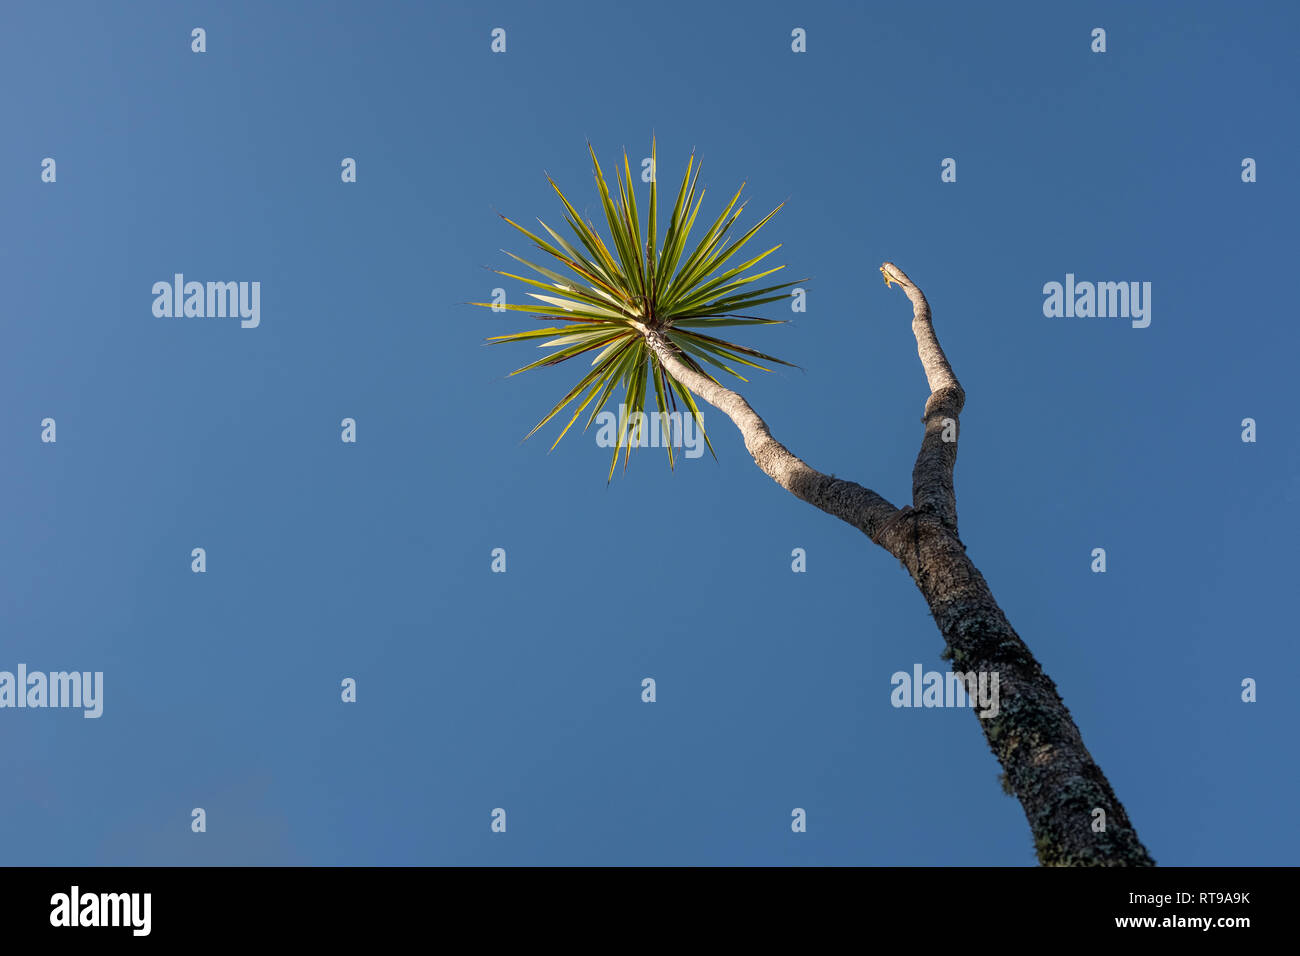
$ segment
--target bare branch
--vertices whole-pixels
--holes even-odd
[[[953,475],[956,460],[960,413],[964,405],[965,395],[940,345],[933,327],[930,308],[922,291],[894,264],[887,262],[880,267],[887,283],[894,282],[901,286],[913,305],[913,330],[920,359],[931,391],[922,420],[926,429],[913,472],[913,507],[918,511],[930,511],[937,515],[944,526],[956,534],[957,528],[957,513]]]
[[[682,385],[730,418],[742,434],[745,445],[758,467],[781,486],[799,498],[859,529],[874,541],[885,546],[885,533],[900,510],[878,494],[856,483],[828,476],[809,466],[772,437],[767,425],[742,396],[689,367],[681,359],[676,348],[661,331],[645,329],[647,342],[670,374]]]

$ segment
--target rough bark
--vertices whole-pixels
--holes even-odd
[[[647,341],[671,376],[733,421],[758,467],[795,496],[852,525],[901,561],[921,592],[947,645],[944,655],[957,671],[998,674],[998,714],[977,718],[990,747],[1004,769],[1004,784],[1021,802],[1032,831],[1040,864],[1067,866],[1154,866],[1103,772],[1094,761],[1055,686],[1008,621],[958,535],[953,475],[964,393],[937,339],[928,304],[920,289],[892,263],[884,263],[881,272],[905,291],[913,307],[912,327],[930,392],[923,414],[924,434],[913,472],[913,502],[900,509],[868,488],[818,472],[773,438],[765,422],[740,395],[685,364],[671,341],[658,329],[644,328]],[[1105,811],[1105,831],[1093,830],[1095,808]]]

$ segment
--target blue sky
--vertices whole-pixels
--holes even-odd
[[[607,488],[608,451],[574,430],[548,455],[557,427],[519,441],[582,371],[576,363],[506,380],[532,350],[481,344],[528,321],[463,305],[521,285],[490,274],[527,245],[501,219],[562,221],[545,169],[582,208],[596,200],[586,148],[639,160],[657,135],[661,182],[675,183],[692,148],[703,164],[706,215],[747,180],[748,222],[786,200],[764,232],[808,290],[807,313],[736,337],[799,364],[740,387],[779,438],[810,463],[906,503],[926,393],[904,296],[880,282],[879,263],[893,260],[926,290],[941,340],[968,394],[956,480],[963,538],[1009,618],[1051,675],[1147,846],[1161,865],[1296,864],[1294,560],[1298,500],[1293,400],[1296,179],[1294,4],[308,4],[6,4],[1,17],[0,265],[10,304],[0,325],[1,669],[103,671],[105,713],[0,709],[0,862],[11,864],[1034,864],[1030,830],[970,712],[890,706],[893,672],[947,667],[926,605],[897,562],[857,532],[788,495],[757,470],[725,418],[705,410],[717,453],[668,469],[662,450],[644,449]],[[196,281],[260,281],[261,323],[153,316],[151,286],[179,272]],[[1043,284],[1078,280],[1151,282],[1152,323],[1043,316]],[[340,182],[341,158],[357,159],[358,182]],[[190,52],[193,27],[207,29],[207,53]],[[342,678],[357,680],[357,703],[340,702]],[[807,833],[790,832],[793,807],[807,810]],[[1107,549],[1107,573],[1090,572],[1093,548]],[[1090,52],[1092,28],[1106,28],[1107,52]],[[495,807],[507,809],[507,833],[489,832]],[[957,182],[939,182],[943,158],[957,160]],[[193,807],[206,809],[207,833],[190,832]],[[1242,158],[1257,160],[1258,182],[1241,182]],[[641,678],[657,680],[657,702],[641,702]],[[192,548],[206,548],[207,572],[191,573]],[[339,440],[343,417],[357,421],[357,443]],[[807,30],[807,53],[790,52],[793,28]],[[40,442],[43,418],[57,420],[57,443]],[[807,550],[807,573],[791,573],[793,548]],[[1245,677],[1258,681],[1258,702],[1239,700]],[[1240,441],[1244,417],[1257,420],[1258,442]],[[506,53],[488,49],[494,27],[506,29]],[[43,158],[57,160],[57,182],[41,182]],[[507,573],[489,570],[496,547],[507,550]]]

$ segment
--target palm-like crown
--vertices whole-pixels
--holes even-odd
[[[802,279],[755,289],[751,284],[780,270],[782,266],[744,275],[781,245],[723,271],[723,267],[781,209],[780,205],[742,235],[727,244],[728,233],[747,205],[739,199],[745,183],[689,253],[686,247],[705,192],[698,188],[699,166],[691,155],[663,240],[658,243],[657,220],[656,148],[652,139],[648,216],[643,237],[626,151],[621,171],[615,166],[618,195],[616,203],[590,144],[595,178],[612,240],[612,253],[590,220],[584,221],[553,180],[547,177],[566,209],[565,218],[579,242],[581,250],[538,219],[553,243],[502,217],[572,273],[568,276],[506,253],[541,276],[542,281],[495,270],[543,291],[528,295],[542,304],[506,304],[503,308],[566,324],[490,337],[492,343],[544,340],[538,346],[556,351],[511,373],[516,374],[595,352],[590,369],[531,431],[529,437],[577,399],[577,409],[552,446],[552,450],[587,408],[592,409],[584,429],[593,422],[617,386],[622,385],[628,418],[638,422],[637,432],[625,437],[621,421],[609,476],[611,481],[621,448],[624,452],[624,468],[637,439],[649,381],[653,383],[657,414],[676,411],[679,397],[703,432],[702,420],[693,395],[664,369],[646,336],[656,332],[676,347],[684,364],[714,380],[710,366],[747,381],[729,362],[769,371],[752,359],[792,365],[753,349],[707,334],[720,327],[777,324],[783,321],[743,314],[747,309],[789,297],[786,291]],[[672,442],[666,441],[671,468],[674,460]],[[501,304],[471,303],[501,310]]]

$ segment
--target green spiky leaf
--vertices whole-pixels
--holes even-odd
[[[664,231],[659,231],[656,175],[649,184],[648,216],[642,226],[635,193],[638,186],[625,150],[621,166],[615,163],[615,187],[612,191],[595,153],[589,145],[597,191],[609,236],[608,244],[591,221],[584,219],[554,181],[546,177],[564,206],[564,218],[577,241],[571,242],[539,219],[545,238],[502,216],[550,259],[548,267],[505,253],[541,278],[531,278],[496,270],[533,288],[525,297],[536,301],[507,304],[503,309],[562,324],[489,337],[493,344],[531,342],[548,353],[511,374],[559,364],[581,355],[594,355],[586,373],[529,433],[528,438],[572,403],[577,403],[552,449],[588,408],[587,429],[621,385],[623,406],[609,476],[611,481],[622,451],[625,467],[638,438],[635,426],[624,430],[624,422],[645,409],[649,390],[653,390],[656,416],[677,412],[692,415],[713,454],[694,395],[671,376],[644,338],[648,331],[660,332],[679,349],[683,364],[713,379],[710,367],[746,381],[734,365],[768,371],[754,360],[790,366],[788,362],[708,333],[723,327],[780,324],[784,321],[743,314],[746,310],[788,298],[789,290],[806,279],[755,288],[754,283],[781,270],[783,266],[752,270],[780,248],[779,244],[736,265],[726,267],[782,206],[778,206],[740,236],[732,238],[732,229],[746,208],[739,189],[692,247],[690,237],[704,198],[694,154],[689,159]],[[657,171],[657,147],[652,138],[651,168]],[[676,461],[671,441],[665,441],[671,468]],[[501,304],[471,303],[500,310]]]

